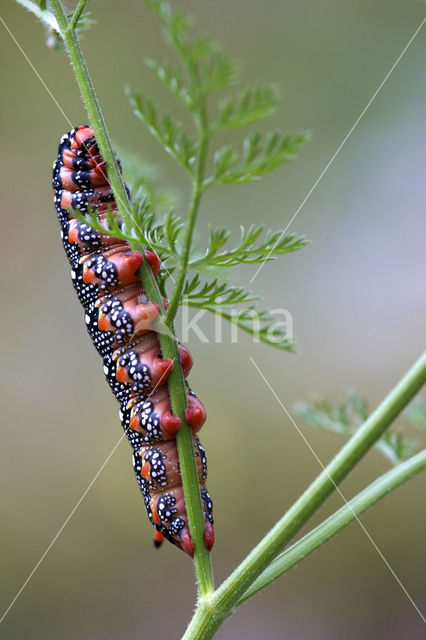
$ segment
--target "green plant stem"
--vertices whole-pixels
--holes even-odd
[[[78,4],[74,11],[74,12],[71,17],[68,28],[70,30],[75,30],[78,24],[81,14],[82,14],[87,3],[87,0],[79,0]]]
[[[165,318],[166,323],[171,326],[175,318],[182,295],[185,282],[194,228],[202,195],[204,190],[204,179],[209,139],[210,139],[205,98],[199,89],[200,82],[199,82],[197,66],[191,62],[188,66],[188,71],[195,110],[194,114],[199,134],[199,142],[196,168],[187,220],[185,226],[183,244],[183,248],[177,268],[176,281],[174,286]]]
[[[237,607],[286,572],[341,530],[365,511],[389,493],[414,476],[426,469],[426,449],[417,454],[381,476],[364,490],[358,494],[340,509],[277,557],[247,590],[237,603]]]
[[[207,640],[213,637],[216,630],[231,613],[243,595],[283,548],[303,526],[386,430],[399,414],[426,382],[426,351],[414,364],[394,388],[296,502],[216,591],[207,602],[200,603],[184,636],[184,640]]]
[[[177,271],[176,280],[170,300],[169,306],[166,313],[165,320],[170,327],[173,322],[177,312],[185,282],[193,231],[203,190],[202,181],[203,168],[205,164],[207,141],[203,139],[200,145],[200,160],[198,165],[197,178],[193,185],[187,221],[185,227],[183,243],[184,247],[179,260]]]
[[[69,28],[69,24],[60,0],[52,0],[50,4],[57,20],[66,49],[72,64],[83,102],[94,130],[99,148],[106,163],[108,179],[114,194],[120,215],[125,223],[129,220],[130,212],[130,205],[122,178],[117,166],[116,161],[104,119],[81,51],[75,31]]]
[[[199,488],[198,477],[195,459],[192,433],[190,428],[185,422],[186,394],[184,378],[181,367],[176,339],[172,328],[163,333],[160,327],[159,338],[163,356],[173,360],[174,366],[168,378],[168,387],[173,412],[181,418],[182,423],[177,435],[177,442],[184,494],[190,531],[194,544],[194,561],[200,598],[213,590],[213,579],[210,556],[204,542],[204,517]],[[79,45],[75,30],[71,28],[60,0],[51,0],[50,4],[57,20],[67,52],[71,60],[80,91],[103,158],[106,162],[108,179],[113,192],[120,216],[127,228],[130,228],[131,211],[129,201],[122,177],[116,162],[104,119]],[[149,298],[159,304],[160,308],[164,309],[161,294],[148,263],[144,260],[140,271],[144,287]],[[143,248],[137,248],[144,254]]]

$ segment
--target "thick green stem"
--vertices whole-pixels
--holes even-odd
[[[387,472],[358,494],[340,509],[277,557],[247,590],[237,603],[238,606],[282,575],[340,531],[361,514],[389,493],[414,476],[426,469],[426,450],[424,450]]]
[[[200,603],[183,639],[207,640],[212,637],[219,626],[230,615],[240,599],[256,579],[326,500],[329,496],[387,429],[399,414],[426,382],[426,352],[425,352],[341,450],[303,494],[221,586],[215,592],[207,603]]]
[[[189,426],[185,424],[186,390],[178,353],[178,349],[172,326],[167,331],[161,332],[161,320],[159,326],[159,340],[164,357],[173,359],[174,366],[168,380],[168,386],[173,412],[181,418],[182,424],[178,432],[177,441],[184,493],[190,531],[194,542],[194,560],[200,598],[213,590],[213,580],[210,556],[204,542],[204,519],[195,460],[192,434]],[[104,119],[74,30],[68,21],[60,0],[51,0],[50,3],[61,31],[65,46],[72,63],[81,94],[103,158],[106,162],[108,179],[112,189],[121,219],[126,226],[130,229],[131,215],[130,204],[122,177],[116,161]],[[159,304],[163,310],[162,298],[155,279],[145,259],[140,270],[143,284],[149,298]],[[78,8],[83,9],[84,3],[80,2]],[[137,247],[143,252],[143,248]]]

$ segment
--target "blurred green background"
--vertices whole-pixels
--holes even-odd
[[[201,344],[194,335],[190,345],[196,363],[190,380],[210,414],[201,437],[209,457],[209,489],[214,499],[217,541],[212,556],[219,583],[320,471],[318,464],[248,359],[252,356],[286,406],[316,390],[338,401],[345,386],[352,385],[376,404],[424,349],[426,300],[424,295],[426,99],[425,75],[426,33],[423,28],[293,223],[291,230],[306,234],[314,243],[302,251],[265,266],[252,286],[273,307],[284,307],[292,313],[299,352],[294,356],[254,344],[245,334],[233,345],[226,329],[223,344]],[[53,207],[50,174],[59,139],[70,126],[3,26],[0,47],[2,72],[2,250],[1,254],[2,316],[1,577],[1,610],[5,610],[121,435],[116,403],[106,386],[98,358],[86,335],[81,309],[72,290]],[[314,139],[295,162],[264,178],[260,184],[215,189],[205,198],[198,236],[205,239],[207,221],[232,225],[261,221],[274,228],[286,225],[424,17],[425,4],[413,0],[305,1],[187,0],[179,4],[196,15],[199,33],[208,32],[244,64],[243,80],[279,81],[283,99],[269,127],[311,128]],[[1,625],[0,638],[56,639],[179,638],[194,607],[193,569],[187,557],[169,545],[156,552],[132,469],[129,446],[123,441]],[[218,639],[422,638],[424,623],[359,526],[354,524],[274,585],[244,606],[218,633]],[[157,23],[136,0],[91,2],[90,8],[97,22],[82,44],[113,139],[161,168],[162,181],[180,193],[183,205],[188,193],[187,179],[133,116],[122,90],[125,83],[144,87],[174,110],[142,61],[145,56],[162,59],[166,53]],[[420,476],[362,517],[364,525],[417,605],[425,611],[425,479]],[[42,27],[22,9],[11,2],[2,3],[3,18],[73,125],[87,121],[68,61],[46,47]],[[341,487],[348,498],[390,465],[373,451]],[[340,438],[301,427],[324,464],[339,449]],[[342,503],[334,497],[312,522],[317,522]],[[237,281],[246,285],[256,268],[237,272]],[[211,335],[214,324],[207,319],[202,326]]]

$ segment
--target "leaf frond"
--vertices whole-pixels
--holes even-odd
[[[219,103],[219,112],[217,120],[211,127],[213,131],[217,131],[227,129],[244,127],[269,116],[273,114],[277,106],[279,93],[276,85],[268,84],[261,84],[253,87],[247,87],[235,97],[229,97]]]
[[[170,274],[170,269],[179,261],[179,255],[177,247],[177,241],[183,224],[180,218],[171,211],[158,220],[148,200],[145,196],[141,188],[131,202],[132,209],[130,217],[131,221],[131,228],[125,228],[115,211],[109,210],[101,219],[95,210],[89,206],[88,210],[85,214],[76,209],[72,209],[72,215],[82,222],[100,233],[131,243],[135,243],[158,254],[162,262],[167,263],[167,270]]]
[[[187,107],[191,108],[192,104],[192,100],[190,92],[185,83],[180,72],[172,66],[171,62],[165,61],[162,65],[151,59],[146,59],[145,63],[147,66],[170,92],[175,96]]]
[[[191,59],[191,47],[188,32],[193,22],[191,17],[180,11],[172,8],[168,2],[164,2],[160,0],[141,0],[156,16],[163,28],[166,39],[171,46],[177,50],[181,57],[185,60]]]
[[[184,289],[183,304],[194,308],[206,310],[223,318],[243,331],[251,335],[255,342],[262,342],[279,349],[287,351],[294,351],[294,342],[273,313],[267,309],[258,309],[255,303],[260,299],[258,295],[254,294],[243,287],[235,286],[215,280],[202,283],[197,273],[192,279],[186,281]],[[238,304],[247,306],[238,308]]]
[[[136,92],[127,86],[126,93],[135,114],[146,126],[149,130],[161,143],[167,152],[178,162],[192,175],[197,151],[197,145],[196,141],[187,135],[183,129],[181,123],[175,120],[168,114],[164,114],[160,115],[158,108],[153,101],[143,96],[141,92]]]
[[[239,67],[235,60],[221,52],[216,52],[203,68],[201,73],[202,79],[200,86],[200,90],[205,94],[207,94],[232,86],[237,80],[239,72]]]
[[[213,175],[205,180],[206,187],[218,184],[238,184],[252,182],[259,179],[261,175],[271,172],[279,166],[294,159],[296,154],[306,143],[309,139],[309,132],[289,133],[285,134],[273,133],[268,134],[262,142],[262,137],[258,132],[245,138],[241,155],[238,153],[234,146],[228,145],[216,151],[214,158],[214,170]],[[236,163],[241,156],[240,163]]]
[[[190,260],[188,267],[195,269],[206,266],[217,267],[231,267],[241,264],[253,264],[273,260],[277,256],[296,251],[301,249],[309,243],[305,238],[294,233],[286,234],[284,230],[272,231],[267,231],[262,241],[256,244],[264,229],[264,225],[250,225],[247,229],[243,226],[240,227],[241,231],[240,240],[237,246],[225,251],[220,251],[228,239],[230,234],[225,228],[209,229],[209,242],[207,250],[203,256]]]
[[[411,426],[420,431],[426,431],[426,401],[421,398],[417,398],[413,400],[403,413],[404,418],[409,422]]]
[[[352,436],[367,419],[369,415],[368,401],[352,390],[347,390],[343,401],[335,407],[325,398],[319,397],[310,402],[299,402],[294,405],[294,413],[311,427],[346,436]],[[401,430],[392,429],[386,432],[375,445],[394,465],[398,464],[409,458],[418,449],[418,443],[414,440],[406,438]]]

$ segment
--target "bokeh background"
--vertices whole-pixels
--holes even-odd
[[[271,307],[285,307],[293,314],[298,354],[279,353],[242,335],[235,346],[225,329],[223,344],[201,344],[194,335],[190,345],[196,363],[190,380],[210,413],[201,437],[209,455],[209,487],[215,503],[216,541],[213,557],[217,582],[221,581],[320,471],[318,464],[248,359],[251,355],[286,406],[317,391],[338,402],[346,386],[356,387],[374,407],[422,351],[425,338],[425,204],[426,92],[425,79],[426,31],[422,29],[291,226],[313,241],[307,249],[265,266],[252,286]],[[81,310],[72,290],[53,209],[50,174],[59,138],[70,126],[2,25],[0,50],[2,72],[1,217],[2,354],[1,537],[1,610],[6,608],[120,437],[116,403],[105,384],[97,356],[86,335]],[[286,225],[424,17],[425,4],[412,0],[305,1],[181,0],[181,6],[195,14],[199,28],[223,42],[225,49],[243,62],[243,81],[279,81],[283,100],[268,127],[309,128],[314,139],[295,162],[264,178],[260,184],[216,189],[205,198],[198,234],[203,241],[208,221],[238,229],[239,224],[263,221],[273,229]],[[129,445],[122,442],[3,622],[0,638],[56,639],[179,638],[194,607],[193,571],[189,559],[169,545],[156,552],[131,466]],[[251,639],[424,638],[422,620],[359,526],[354,524],[243,608],[218,632],[218,639]],[[98,23],[82,43],[113,139],[157,166],[162,182],[180,194],[182,212],[188,193],[187,179],[133,116],[122,91],[125,83],[142,86],[171,110],[175,108],[142,63],[145,56],[163,59],[166,53],[157,23],[136,0],[92,2],[90,8]],[[426,610],[424,480],[420,476],[363,516],[363,523],[417,605]],[[2,3],[4,20],[73,125],[87,122],[70,67],[63,54],[47,49],[41,25],[13,2]],[[390,466],[374,450],[341,487],[348,498]],[[300,427],[324,464],[339,449],[340,438]],[[329,500],[313,524],[341,505],[337,498]],[[236,272],[236,282],[247,284],[255,268]],[[202,327],[212,335],[213,323],[205,319]]]

